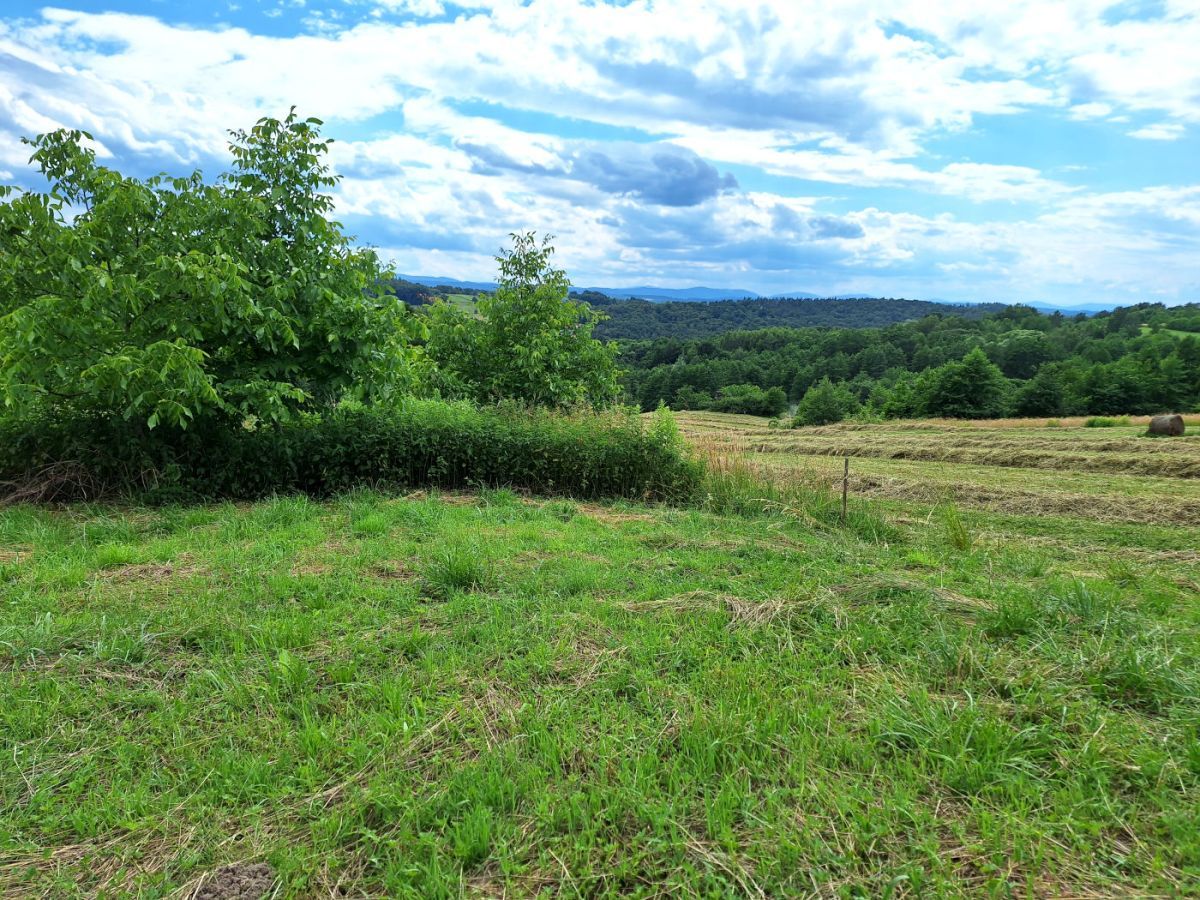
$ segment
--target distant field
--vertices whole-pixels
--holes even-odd
[[[862,425],[849,423],[808,429],[769,428],[765,419],[712,413],[681,413],[678,418],[686,433],[711,453],[732,454],[770,471],[774,477],[828,482],[842,478],[842,457],[851,456],[851,487],[857,496],[936,503],[953,500],[957,504],[1019,514],[1069,516],[1101,521],[1200,524],[1200,416],[1188,417],[1190,433],[1181,438],[1161,439],[1143,437],[1148,417],[1133,417],[1130,427],[1082,428],[1083,419],[1062,419],[1058,427],[1047,427],[1045,419],[970,422],[930,420]]]
[[[469,313],[473,313],[476,308],[476,300],[475,296],[466,294],[450,294],[445,297],[446,302]]]
[[[1200,334],[1192,332],[1175,329],[1164,328],[1160,330],[1163,333],[1178,337],[1196,337],[1200,340]],[[1140,327],[1141,334],[1150,334],[1153,330],[1150,326],[1144,325]]]

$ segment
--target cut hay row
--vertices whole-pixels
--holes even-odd
[[[857,457],[967,464],[1001,467],[1100,473],[1114,473],[1189,479],[1200,478],[1200,445],[1145,440],[1146,449],[1115,449],[1093,452],[1090,445],[1065,451],[1060,444],[1041,444],[1031,442],[1023,446],[1002,441],[961,443],[949,437],[936,438],[901,439],[889,434],[838,435],[814,432],[803,436],[716,435],[691,432],[693,439],[702,443],[725,444],[725,452],[795,453],[813,456]]]
[[[964,481],[953,485],[929,479],[903,478],[877,474],[851,474],[849,490],[855,497],[934,503],[951,502],[963,506],[1019,515],[1080,517],[1091,521],[1185,526],[1197,524],[1197,504],[1193,500],[1173,498],[1122,497],[1118,503],[1110,496],[1067,491],[1038,491],[1007,488]],[[828,471],[819,473],[809,472],[814,483],[834,487],[840,484],[841,475]],[[773,465],[767,460],[762,469],[778,477],[780,473],[797,471],[786,464]]]

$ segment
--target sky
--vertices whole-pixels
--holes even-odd
[[[489,281],[509,232],[532,229],[554,235],[558,261],[578,286],[708,286],[741,290],[1061,304],[1200,301],[1200,0],[1007,0],[1003,2],[642,0],[70,0],[58,4],[0,0],[0,183],[39,188],[20,137],[66,126],[91,132],[103,163],[132,174],[203,172],[213,178],[228,167],[227,132],[288,111],[321,118],[332,146],[338,219],[404,273]]]

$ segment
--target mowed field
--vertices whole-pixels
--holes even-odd
[[[1200,891],[1200,564],[1195,439],[1148,441],[1130,429],[1034,428],[908,424],[780,432],[741,416],[682,416],[680,421],[719,467],[749,464],[797,485],[840,477],[839,452],[852,452],[851,527],[839,528],[784,499],[719,514],[706,508],[542,499],[496,490],[464,495],[359,493],[321,504],[301,498],[162,509],[104,506],[0,509],[0,895],[26,897],[523,897],[1182,896]],[[1124,472],[1116,460],[1162,461],[1159,472]]]
[[[952,502],[960,507],[1031,516],[1047,516],[1101,522],[1200,526],[1200,416],[1190,417],[1186,436],[1168,439],[1144,437],[1148,417],[1133,418],[1128,426],[1086,428],[1082,419],[1064,419],[1049,427],[1045,418],[977,421],[924,420],[864,424],[848,423],[805,429],[771,428],[762,418],[714,413],[680,413],[677,419],[688,437],[708,455],[744,459],[776,479],[840,485],[845,456],[851,457],[850,488],[853,496],[931,504]]]

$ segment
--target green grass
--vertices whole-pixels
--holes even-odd
[[[475,295],[463,294],[447,294],[444,299],[447,303],[465,312],[472,314],[476,313],[477,303],[477,299]]]
[[[1177,338],[1196,337],[1198,336],[1196,332],[1192,332],[1168,328],[1161,328],[1160,332]],[[1142,335],[1151,334],[1154,329],[1148,325],[1141,325],[1139,330]]]
[[[52,897],[185,894],[228,863],[267,862],[279,896],[833,896],[1189,893],[1200,880],[1200,566],[1196,530],[889,503],[891,527],[842,529],[779,509],[710,512],[650,506],[526,500],[505,490],[395,500],[364,492],[322,504],[302,499],[158,510],[87,507],[0,510],[0,895]]]

